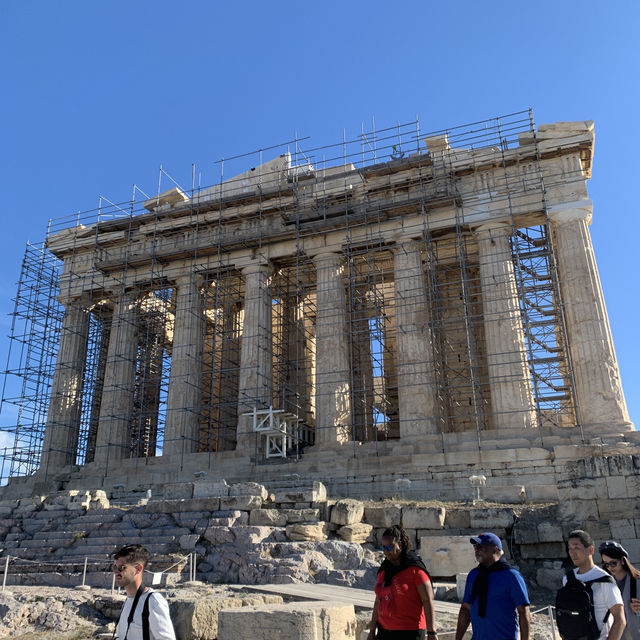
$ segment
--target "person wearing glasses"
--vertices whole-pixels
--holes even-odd
[[[381,548],[385,558],[379,569],[375,589],[375,600],[368,639],[390,640],[437,640],[433,589],[427,569],[423,561],[411,548],[409,538],[402,527],[395,525],[383,532]]]
[[[622,599],[619,589],[610,581],[602,581],[602,577],[608,577],[606,572],[596,565],[593,560],[595,548],[592,536],[584,530],[573,530],[568,535],[567,549],[569,556],[575,567],[573,571],[575,578],[591,585],[593,609],[596,624],[600,633],[598,640],[620,640],[626,623]],[[567,584],[567,575],[563,579],[563,585]]]
[[[599,550],[602,560],[602,568],[613,576],[622,595],[626,622],[626,626],[621,636],[622,640],[640,640],[640,572],[628,561],[628,553],[618,542],[607,540],[600,545]]]
[[[146,548],[138,544],[130,544],[118,550],[114,555],[113,570],[117,586],[125,590],[127,597],[122,609],[116,629],[117,633],[117,640],[176,640],[174,629],[170,618],[168,604],[164,597],[143,584],[143,573],[150,559],[150,554]]]
[[[493,533],[485,532],[469,539],[474,548],[475,556],[479,565],[468,574],[462,603],[459,612],[455,640],[462,640],[471,622],[473,633],[472,640],[516,640],[520,629],[520,640],[530,640],[530,603],[524,579],[518,571],[509,565],[503,557],[502,543],[499,537]]]

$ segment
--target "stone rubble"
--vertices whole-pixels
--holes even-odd
[[[111,587],[111,553],[121,545],[136,542],[146,545],[154,557],[149,570],[161,588],[173,589],[187,578],[190,552],[196,554],[198,579],[211,584],[322,583],[372,589],[382,556],[378,548],[385,527],[402,523],[435,578],[451,577],[467,572],[475,563],[468,538],[482,530],[492,530],[504,540],[508,559],[518,565],[531,586],[556,590],[567,565],[565,541],[568,531],[578,527],[588,529],[597,540],[612,538],[622,541],[636,563],[640,554],[640,542],[636,535],[640,521],[627,499],[604,496],[602,485],[620,490],[614,479],[624,476],[633,489],[637,468],[628,469],[628,460],[609,458],[605,462],[591,461],[576,463],[576,475],[585,479],[573,483],[585,488],[584,496],[556,503],[515,505],[390,501],[380,502],[327,498],[325,486],[318,482],[309,487],[282,488],[271,491],[259,483],[205,483],[178,483],[164,486],[162,493],[127,502],[128,495],[109,498],[103,490],[69,490],[47,495],[0,501],[0,546],[3,558],[11,555],[7,584],[10,590],[19,585],[77,586],[81,583],[84,560],[88,558],[86,583],[95,587]],[[71,591],[60,604],[45,605],[34,597],[27,610],[18,601],[0,600],[0,613],[17,629],[23,624],[65,631],[68,600],[77,611],[83,593]],[[211,619],[199,612],[201,603],[191,604],[192,618]],[[83,624],[92,624],[90,615]]]

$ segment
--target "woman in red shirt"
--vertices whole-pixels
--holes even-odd
[[[437,640],[433,590],[427,570],[421,558],[410,550],[410,543],[407,535],[402,527],[395,525],[383,532],[382,547],[385,558],[378,572],[375,590],[376,596],[368,640]]]

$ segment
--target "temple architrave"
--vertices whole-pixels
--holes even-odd
[[[142,486],[195,478],[280,482],[286,478],[322,481],[335,495],[396,495],[400,480],[427,498],[458,499],[469,494],[468,475],[481,472],[495,491],[525,490],[529,500],[554,500],[567,463],[595,455],[640,451],[640,438],[630,422],[589,230],[594,209],[587,190],[594,149],[593,122],[560,122],[536,127],[522,115],[433,134],[406,134],[402,143],[379,134],[374,158],[365,139],[362,158],[338,153],[331,162],[285,152],[215,186],[188,191],[174,187],[146,200],[142,211],[51,231],[45,247],[62,264],[56,296],[62,310],[57,336],[59,341],[46,416],[29,478],[14,474],[7,492],[35,483],[72,487]]]

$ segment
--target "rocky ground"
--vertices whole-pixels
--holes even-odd
[[[0,638],[10,638],[14,640],[85,640],[99,638],[112,638],[114,619],[118,616],[123,597],[113,594],[109,590],[97,589],[86,591],[56,587],[11,587],[5,592],[0,594]],[[182,588],[164,592],[170,602],[194,602],[205,597],[214,597],[228,603],[230,598],[236,599],[245,598],[247,604],[255,604],[255,598],[270,598],[244,593],[239,593],[225,586],[206,586],[196,588]],[[547,615],[534,615],[532,640],[552,640]],[[454,607],[451,612],[438,614],[438,626],[442,632],[454,630],[457,616]],[[363,621],[368,619],[369,612],[361,612],[358,617]],[[441,638],[454,637],[442,633]],[[176,604],[172,604],[172,616],[174,609]]]
[[[89,638],[111,638],[125,596],[104,589],[80,590],[58,587],[37,587],[13,586],[0,595],[0,638],[8,638],[52,640],[83,640]],[[201,637],[201,630],[197,626],[217,626],[217,610],[230,606],[256,605],[283,602],[279,596],[257,595],[234,591],[223,585],[203,585],[199,587],[174,589],[163,592],[171,604],[172,614],[176,630],[181,629],[183,637]],[[198,613],[196,604],[204,599],[215,599],[219,606],[207,609],[208,618],[203,619],[202,610]]]

